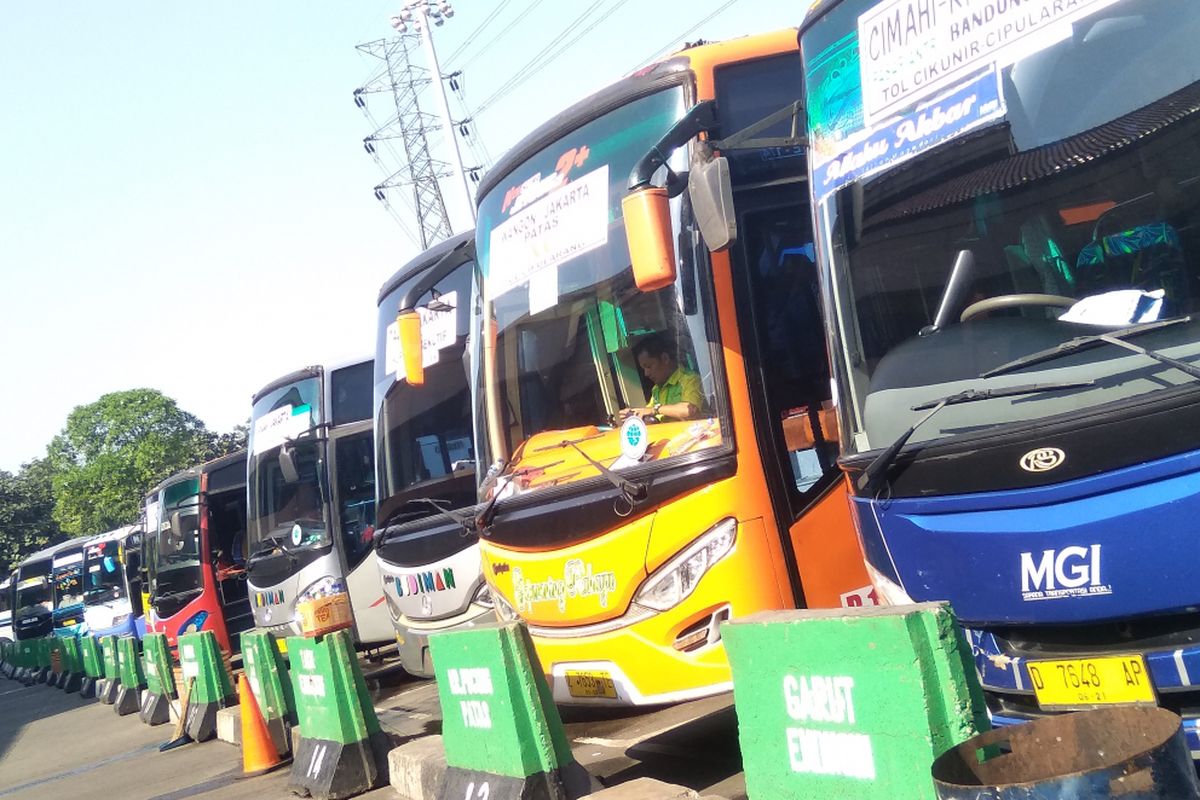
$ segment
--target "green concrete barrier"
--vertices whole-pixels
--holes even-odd
[[[947,604],[926,603],[911,606],[760,613],[721,627],[732,671],[735,703],[748,797],[752,800],[852,797],[856,800],[923,800],[935,798],[930,764],[938,755],[989,726],[985,706],[969,649]]]
[[[36,682],[41,683],[48,683],[51,673],[51,644],[50,637],[41,637],[36,640],[37,664],[38,670],[36,676]]]
[[[524,624],[513,622],[433,634],[430,644],[443,718],[442,732],[448,768],[441,797],[578,797],[591,791],[590,777],[574,760],[562,723]]]
[[[15,678],[27,684],[32,682],[33,673],[37,668],[37,660],[35,640],[22,640],[17,643],[17,656],[18,668],[15,674]]]
[[[61,644],[64,663],[65,673],[59,684],[64,691],[70,693],[78,692],[80,690],[83,676],[83,668],[79,639],[73,635],[62,637]]]
[[[86,699],[96,698],[97,694],[97,682],[103,679],[104,671],[101,651],[96,639],[91,636],[80,637],[79,642],[84,676],[81,682],[79,694]]]
[[[62,679],[66,676],[67,668],[62,642],[64,638],[56,634],[52,634],[47,637],[50,656],[50,672],[47,679],[47,684],[54,688],[60,688]]]
[[[288,671],[287,662],[280,651],[275,636],[268,631],[256,629],[240,634],[240,645],[245,673],[277,750],[282,754],[291,752],[290,728],[297,724],[297,717],[294,690]]]
[[[381,729],[356,657],[350,632],[341,630],[317,638],[289,637],[287,641],[291,676],[301,737],[296,749],[289,779],[289,787],[294,793],[307,794],[320,800],[350,797],[376,787],[386,770],[389,741]]]
[[[149,725],[160,725],[170,721],[170,701],[178,697],[167,638],[165,634],[157,633],[147,633],[143,639],[143,669],[146,681],[146,690],[143,694],[139,712],[140,720]]]
[[[98,638],[101,654],[104,673],[103,682],[97,686],[97,698],[103,703],[109,705],[114,704],[120,687],[119,666],[117,650],[117,636],[113,635]]]
[[[219,709],[237,705],[236,695],[218,643],[213,631],[201,631],[182,635],[178,639],[179,658],[183,680],[192,683],[186,713],[185,732],[196,741],[202,742],[215,737],[217,714]]]
[[[120,717],[139,711],[140,706],[140,692],[146,688],[146,681],[143,669],[138,640],[132,636],[125,636],[118,639],[118,667],[121,685],[113,706]]]

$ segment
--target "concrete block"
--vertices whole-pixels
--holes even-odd
[[[733,674],[735,703],[748,796],[753,800],[782,797],[804,800],[851,796],[859,800],[931,800],[935,796],[929,766],[937,755],[989,726],[985,705],[969,649],[947,604],[925,603],[910,606],[760,613],[721,627]]]
[[[239,704],[231,707],[219,709],[216,716],[217,728],[217,738],[221,741],[237,746],[241,745],[241,712]]]
[[[440,795],[447,768],[444,746],[440,734],[415,739],[391,750],[388,756],[391,785],[404,800],[436,800]]]
[[[686,787],[668,783],[647,777],[642,777],[613,786],[585,796],[579,800],[694,800],[700,797],[697,792]]]

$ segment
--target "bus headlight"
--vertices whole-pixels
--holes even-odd
[[[735,541],[738,521],[730,517],[719,522],[699,537],[685,549],[650,575],[633,598],[634,603],[659,611],[665,611],[675,606],[691,594],[705,573],[718,561],[732,551]]]
[[[471,598],[471,603],[486,608],[493,608],[495,605],[493,593],[489,585],[485,582],[480,585]]]
[[[316,599],[320,597],[344,593],[345,589],[343,582],[331,575],[325,575],[313,582],[297,595],[296,600],[297,604],[307,601]]]
[[[518,619],[518,615],[516,611],[503,595],[499,591],[491,593],[491,595],[498,618],[503,622],[508,622]]]
[[[112,622],[112,628],[126,624],[133,614],[127,613],[125,614],[118,614],[113,617]]]

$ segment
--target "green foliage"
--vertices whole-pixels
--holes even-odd
[[[47,460],[41,459],[23,465],[17,475],[0,469],[0,577],[6,575],[21,558],[54,542],[64,539],[52,517],[54,505],[51,483],[51,470]]]
[[[206,450],[205,460],[212,460],[247,448],[248,442],[249,419],[247,422],[235,425],[232,431],[220,434],[210,433],[208,446]]]
[[[53,517],[65,534],[78,535],[106,531],[137,519],[146,491],[171,474],[204,461],[213,446],[215,438],[198,418],[180,409],[174,400],[153,389],[135,389],[107,394],[91,404],[75,408],[68,417],[66,426],[48,445],[54,500]]]

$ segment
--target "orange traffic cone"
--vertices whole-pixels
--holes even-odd
[[[241,732],[243,763],[243,777],[250,777],[265,774],[291,761],[281,758],[271,737],[254,695],[243,672],[239,677],[238,689],[241,712]]]

